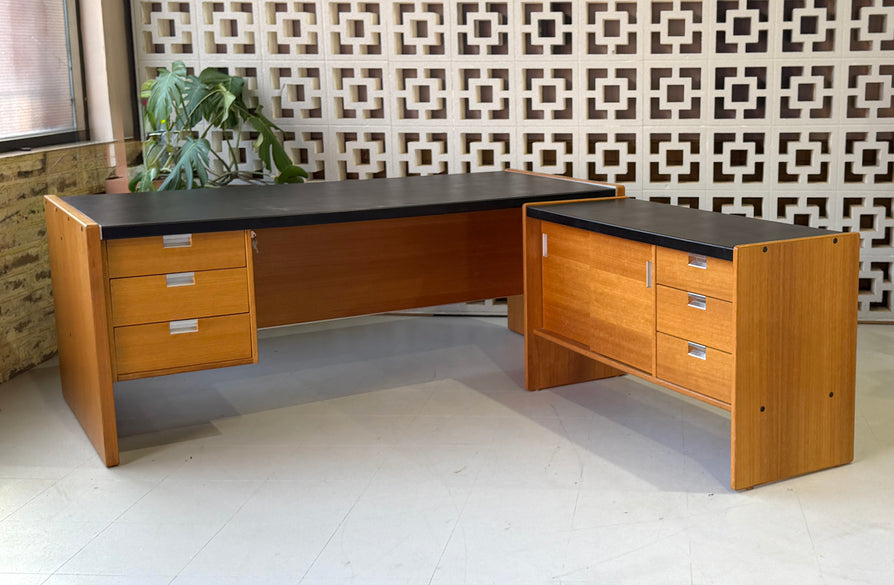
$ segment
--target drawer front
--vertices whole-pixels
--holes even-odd
[[[711,348],[693,347],[685,340],[659,333],[657,341],[657,377],[729,404],[731,400],[733,377],[733,363],[731,355]],[[704,360],[689,354],[698,354],[701,348],[704,348]]]
[[[733,303],[665,286],[657,286],[657,331],[692,341],[732,354],[734,348],[733,317]]]
[[[252,330],[250,316],[246,314],[197,319],[194,332],[187,321],[173,322],[174,326],[183,325],[181,333],[172,333],[172,325],[168,322],[114,328],[118,374],[125,374],[194,366],[198,369],[207,364],[233,360],[252,360]]]
[[[241,267],[246,266],[246,243],[244,231],[186,234],[168,237],[160,236],[107,241],[107,254],[109,275],[111,278]]]
[[[657,251],[656,270],[656,283],[729,301],[733,301],[734,285],[733,262],[716,258],[694,255],[682,251],[659,247]]]
[[[115,279],[110,280],[112,319],[113,326],[133,325],[192,318],[249,312],[249,292],[248,271],[244,268],[231,269],[178,273]]]

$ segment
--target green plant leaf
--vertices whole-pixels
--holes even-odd
[[[204,187],[208,182],[208,173],[210,145],[207,140],[200,138],[194,138],[190,136],[185,139],[183,144],[180,148],[178,157],[168,176],[160,186],[158,190],[173,190],[185,188],[190,189],[198,187]]]
[[[208,85],[202,82],[195,76],[188,76],[185,81],[185,90],[184,99],[187,116],[183,123],[191,128],[198,124],[206,115],[207,108],[205,104],[212,92]]]
[[[211,125],[226,129],[237,127],[241,124],[239,118],[233,118],[232,106],[237,100],[236,96],[231,93],[222,85],[209,86],[205,84],[198,84],[201,89],[194,90],[190,95],[189,108],[202,119],[206,120]]]
[[[149,110],[147,106],[149,98],[152,97],[152,93],[156,84],[156,79],[151,79],[144,82],[141,87],[140,98],[143,109],[144,119],[146,123],[145,131],[150,132],[157,130],[158,125],[153,113]]]
[[[226,83],[232,76],[213,67],[209,67],[202,70],[199,75],[199,82],[210,85],[215,85],[221,83]]]
[[[231,108],[236,101],[236,96],[220,84],[215,90],[219,96],[219,106],[216,113],[216,116],[212,123],[225,128],[237,128],[240,124],[238,118],[232,116]]]
[[[156,135],[149,138],[144,144],[144,165],[148,168],[153,168],[157,170],[164,169],[167,165],[171,154],[166,144],[161,138],[161,136]]]
[[[157,78],[143,84],[140,95],[144,100],[144,113],[146,137],[143,144],[144,169],[134,186],[154,189],[150,178],[164,177],[161,190],[223,185],[238,177],[258,178],[251,173],[239,169],[238,152],[243,133],[249,125],[258,134],[254,144],[266,172],[274,173],[276,182],[299,182],[308,175],[303,169],[294,165],[282,143],[281,130],[262,114],[262,107],[248,108],[243,99],[245,81],[214,68],[206,68],[197,76],[188,74],[184,64],[178,60],[168,70],[160,67]],[[223,131],[220,136],[222,153],[212,150],[206,138],[210,132],[218,129]],[[213,171],[209,162],[211,155],[216,159]]]
[[[303,183],[308,176],[307,172],[302,168],[292,164],[291,166],[281,171],[281,172],[275,179],[275,183],[279,184],[290,183]]]
[[[234,129],[240,127],[242,122],[239,116],[234,116],[231,108],[236,103],[242,103],[242,96],[245,81],[240,77],[233,77],[214,68],[206,68],[200,73],[198,80],[208,88],[209,94],[203,101],[203,113],[206,120],[213,125],[226,129]]]
[[[142,192],[153,191],[155,190],[154,181],[157,177],[158,173],[158,168],[144,168],[137,172],[130,180],[128,186],[130,192]]]
[[[294,165],[274,131],[280,129],[261,113],[261,107],[258,107],[247,120],[259,134],[254,145],[265,167],[271,171],[275,168],[282,172]]]
[[[174,125],[174,121],[183,110],[183,93],[185,89],[186,68],[183,62],[178,61],[173,63],[170,71],[164,68],[159,68],[157,76],[151,88],[146,107],[147,117],[154,129],[170,128]]]
[[[199,75],[199,81],[209,86],[221,85],[229,92],[241,98],[244,87],[244,78],[231,76],[214,68],[209,67],[203,70]]]
[[[224,87],[238,99],[243,99],[243,94],[245,82],[243,78],[239,77],[230,77],[226,83],[221,83]]]

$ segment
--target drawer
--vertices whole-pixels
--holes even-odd
[[[175,236],[160,236],[106,241],[109,277],[113,278],[239,267],[246,267],[246,240],[244,231],[232,231],[195,234],[183,234]]]
[[[733,262],[716,258],[694,255],[682,251],[659,247],[657,251],[656,266],[656,283],[729,301],[733,301],[734,285]]]
[[[731,400],[733,377],[733,355],[710,348],[696,347],[686,340],[659,333],[657,337],[657,377],[729,404]],[[691,355],[690,352],[694,353],[703,348],[704,350],[704,359]]]
[[[733,328],[734,322],[733,303],[677,289],[659,285],[657,289],[657,330],[661,332],[721,350],[732,354],[734,347],[734,335]]]
[[[244,268],[231,269],[178,273],[115,279],[110,280],[112,321],[113,326],[121,326],[249,312],[249,292],[248,271]]]
[[[253,360],[253,331],[249,314],[195,319],[195,331],[191,330],[189,322],[167,322],[114,328],[114,333],[118,374],[128,374],[175,368],[190,368],[201,369],[212,366],[215,362],[240,361],[250,364]],[[181,333],[172,333],[172,328],[179,324],[186,325]]]

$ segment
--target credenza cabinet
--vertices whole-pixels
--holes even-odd
[[[838,233],[621,198],[527,206],[525,243],[526,385],[532,390],[623,374],[634,375],[731,412],[731,486],[741,489],[847,463],[853,458],[854,399],[859,235],[854,233]]]

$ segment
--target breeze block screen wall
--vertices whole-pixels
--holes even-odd
[[[139,81],[155,75],[155,69],[180,59],[196,71],[210,65],[245,77],[252,97],[285,130],[292,155],[315,179],[336,180],[493,170],[511,167],[626,184],[630,196],[787,222],[862,233],[860,318],[872,321],[894,321],[894,20],[894,0],[564,1],[297,1],[134,0],[132,6]],[[258,165],[248,147],[239,154],[248,166]]]

